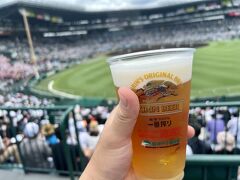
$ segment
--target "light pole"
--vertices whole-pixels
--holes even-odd
[[[30,51],[30,55],[31,63],[33,64],[33,68],[36,80],[37,79],[39,79],[39,74],[37,66],[37,62],[35,61],[37,61],[33,45],[30,29],[27,17],[27,13],[25,9],[20,9],[19,11],[23,18],[24,25],[26,33],[29,46]]]

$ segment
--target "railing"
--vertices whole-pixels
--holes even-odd
[[[19,134],[23,133],[16,125],[12,118],[9,117],[9,123],[10,137],[16,140],[11,143],[16,144],[20,155],[21,163],[20,165],[15,163],[8,163],[0,164],[0,168],[22,168],[25,173],[31,172],[52,173],[56,173],[60,175],[67,175],[73,180],[78,177],[87,165],[88,159],[84,155],[81,149],[79,140],[78,135],[77,123],[72,106],[54,106],[52,107],[48,107],[28,108],[12,108],[0,107],[0,110],[5,110],[8,112],[8,116],[11,111],[17,112],[19,110],[28,112],[36,110],[41,110],[45,112],[49,117],[50,123],[54,125],[58,125],[59,134],[58,135],[60,142],[57,144],[51,146],[52,153],[50,162],[51,166],[48,168],[41,168],[30,166],[32,167],[27,166],[25,157],[23,155],[20,148],[21,140],[17,139]],[[188,156],[187,159],[185,171],[185,180],[192,179],[196,180],[201,179],[202,180],[213,179],[226,179],[228,180],[233,179],[237,179],[237,170],[240,165],[240,156],[236,155],[195,155],[191,156]],[[213,107],[213,108],[225,106],[226,107],[240,107],[240,102],[224,102],[222,103],[197,103],[191,104],[191,108],[199,107],[204,108],[209,107]],[[67,141],[69,134],[69,117],[71,114],[73,119],[74,127],[75,138],[77,142],[75,145],[70,145]]]
[[[62,116],[62,122],[60,127],[61,131],[61,136],[64,138],[62,139],[64,151],[64,157],[67,165],[68,173],[66,174],[69,174],[71,180],[74,180],[74,176],[80,176],[82,171],[84,170],[87,164],[88,160],[84,155],[82,151],[81,152],[80,144],[77,127],[75,116],[73,116],[74,122],[74,126],[76,135],[77,145],[71,146],[67,144],[67,140],[66,137],[67,137],[66,133],[68,121],[69,115],[71,113],[73,113],[73,108],[71,107],[67,109]]]
[[[232,101],[228,102],[214,102],[198,103],[191,103],[190,106],[191,108],[200,107],[204,108],[209,107],[224,107],[222,106],[227,107],[240,107],[240,101]]]
[[[7,113],[6,117],[10,120],[7,125],[10,132],[8,135],[9,139],[11,139],[11,147],[17,146],[17,149],[21,160],[21,164],[16,164],[16,162],[8,162],[0,164],[0,168],[22,168],[25,173],[31,172],[50,173],[56,173],[60,175],[69,175],[72,180],[73,180],[75,176],[79,176],[84,169],[86,165],[88,160],[83,154],[80,147],[77,132],[76,120],[74,116],[72,116],[74,121],[74,132],[76,135],[77,142],[74,146],[67,144],[68,130],[68,125],[69,115],[74,113],[72,106],[54,106],[52,107],[31,107],[33,108],[26,107],[16,108],[0,107],[0,110],[6,111]],[[59,134],[58,135],[60,142],[49,146],[52,152],[48,159],[45,158],[45,160],[48,165],[46,166],[40,166],[36,164],[36,166],[29,165],[26,158],[23,153],[23,149],[26,148],[32,153],[32,158],[38,158],[43,159],[39,156],[44,156],[40,146],[36,148],[40,144],[34,144],[28,147],[21,145],[23,139],[19,140],[19,135],[23,135],[23,129],[19,129],[15,124],[14,126],[14,121],[9,114],[15,112],[19,111],[30,112],[39,110],[44,111],[49,118],[49,122],[53,125],[57,125]],[[40,124],[40,120],[38,120],[37,124]],[[46,151],[49,148],[44,147]],[[39,137],[37,138],[41,139],[44,137]],[[28,141],[32,143],[34,141]]]
[[[191,156],[188,156],[187,158],[185,172],[184,180],[237,180],[238,172],[238,166],[240,166],[240,155],[195,155]]]

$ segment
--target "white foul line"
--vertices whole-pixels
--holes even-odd
[[[53,80],[49,82],[48,85],[48,90],[52,93],[59,96],[66,97],[72,99],[81,99],[82,97],[83,96],[78,96],[64,92],[57,90],[53,88],[54,82]]]

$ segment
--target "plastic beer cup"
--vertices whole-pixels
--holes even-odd
[[[177,49],[154,50],[128,54],[113,57],[108,60],[110,67],[114,84],[117,89],[120,87],[129,87],[137,94],[140,104],[140,109],[137,121],[132,135],[133,155],[132,164],[135,172],[140,179],[182,179],[184,174],[183,172],[185,164],[186,154],[188,116],[189,110],[193,54],[196,49],[188,48],[175,48]]]

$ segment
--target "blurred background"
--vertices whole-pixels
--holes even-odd
[[[106,120],[117,102],[109,68],[106,62],[108,57],[115,55],[146,50],[166,48],[192,47],[197,49],[194,59],[191,95],[191,107],[189,113],[189,123],[195,128],[196,134],[188,143],[187,154],[187,160],[184,179],[229,179],[233,180],[240,179],[240,172],[237,168],[240,164],[240,125],[239,113],[240,101],[240,0],[122,0],[68,0],[0,0],[0,177],[4,176],[6,180],[15,178],[24,179],[77,179],[86,166],[93,152]]]

